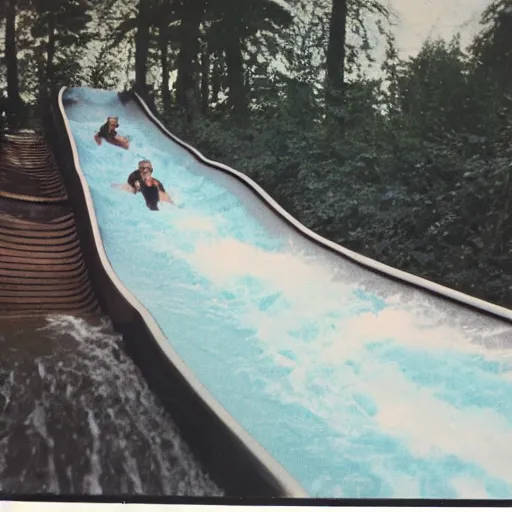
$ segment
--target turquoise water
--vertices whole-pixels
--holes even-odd
[[[339,258],[320,251],[273,218],[256,198],[216,171],[204,167],[164,135],[132,104],[123,107],[114,93],[80,89],[65,93],[78,102],[65,107],[79,155],[81,167],[89,185],[106,253],[116,274],[155,318],[175,350],[220,403],[312,495],[325,497],[468,498],[477,497],[508,498],[512,497],[512,354],[507,342],[512,336],[509,326],[459,311],[431,298],[366,273]],[[155,177],[162,181],[179,207],[162,204],[160,212],[149,212],[141,198],[110,187],[114,183],[123,183],[142,157],[152,160]],[[120,116],[119,133],[133,138],[129,152],[104,143],[99,148],[91,137],[109,114]]]

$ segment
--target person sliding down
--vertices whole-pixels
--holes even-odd
[[[158,180],[152,177],[153,170],[151,162],[148,160],[143,160],[139,162],[139,167],[129,175],[127,182],[132,189],[133,193],[141,192],[146,201],[146,204],[150,210],[158,210],[158,202],[161,201],[174,204],[172,200],[165,190],[163,184]]]
[[[94,136],[95,141],[100,146],[103,138],[108,142],[114,145],[122,147],[125,149],[129,149],[129,140],[125,137],[118,135],[116,130],[119,126],[118,117],[109,116],[107,119],[106,123],[101,126],[99,130]]]

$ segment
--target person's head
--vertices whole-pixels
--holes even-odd
[[[142,180],[146,185],[151,186],[151,182],[152,174],[153,170],[151,162],[148,160],[141,160],[139,163],[139,170]]]
[[[113,130],[119,127],[118,118],[118,117],[111,116],[107,118],[107,126],[109,130]]]
[[[151,162],[148,160],[141,160],[138,164],[138,169],[140,172],[143,178],[149,176],[151,176],[153,172],[153,168]]]

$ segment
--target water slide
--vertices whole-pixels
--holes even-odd
[[[81,233],[90,253],[92,273],[105,291],[103,301],[120,330],[133,331],[132,350],[144,360],[149,380],[165,360],[169,373],[159,373],[158,384],[173,404],[185,396],[193,398],[180,407],[183,417],[194,416],[187,424],[215,465],[231,471],[231,480],[258,473],[275,495],[359,498],[508,498],[512,497],[512,312],[376,262],[318,236],[296,221],[256,184],[240,172],[211,161],[167,130],[136,93],[123,98],[115,92],[80,88],[62,88],[53,115],[62,122],[55,135],[67,157],[65,179],[76,185],[75,207],[83,222]],[[143,158],[151,160],[155,177],[163,183],[176,204],[160,204],[160,211],[149,211],[141,197],[110,186],[123,183]],[[131,137],[129,151],[92,138],[107,116],[119,116],[119,134]],[[122,317],[128,309],[141,328]]]

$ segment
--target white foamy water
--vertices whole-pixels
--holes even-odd
[[[13,350],[8,340],[1,341],[7,351],[20,350],[14,359],[18,366],[6,374],[4,368],[0,368],[0,407],[5,411],[0,426],[0,491],[28,493],[39,492],[93,494],[135,494],[213,496],[223,494],[203,471],[182,440],[172,420],[153,396],[139,371],[122,350],[120,337],[112,332],[111,326],[105,321],[93,324],[74,316],[56,315],[47,318],[47,324],[34,334],[36,353],[30,354],[25,341]]]

